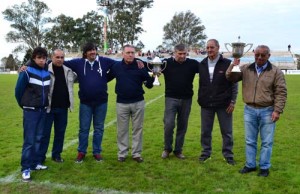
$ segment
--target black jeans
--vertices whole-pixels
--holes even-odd
[[[184,140],[188,125],[188,121],[189,115],[191,110],[192,98],[188,99],[179,99],[167,97],[165,99],[164,126],[164,150],[170,152],[174,149],[172,147],[174,130],[175,126],[175,122],[177,125],[177,127],[175,143],[174,153],[177,154],[182,152],[182,148],[184,143]],[[175,121],[176,118],[176,122]]]
[[[212,138],[212,134],[213,126],[215,115],[216,113],[218,118],[221,132],[223,141],[222,152],[224,157],[233,157],[233,153],[232,151],[233,145],[232,124],[232,113],[230,113],[230,114],[226,112],[226,108],[202,108],[201,106],[201,137],[202,155],[210,156],[212,151],[212,145],[211,147]]]

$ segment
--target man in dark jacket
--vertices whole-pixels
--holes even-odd
[[[40,161],[38,161],[39,156],[39,152],[41,144],[41,140],[43,135],[44,126],[46,114],[46,108],[48,105],[48,97],[50,81],[50,75],[46,68],[45,70],[45,65],[47,57],[47,52],[44,48],[38,47],[33,50],[31,61],[31,65],[24,71],[20,72],[16,86],[15,91],[15,96],[19,106],[23,109],[23,126],[24,130],[23,135],[24,142],[23,143],[21,163],[22,179],[25,183],[31,181],[30,170],[43,170],[47,169],[47,166],[43,166]]]
[[[234,165],[235,163],[232,150],[233,146],[232,123],[232,114],[237,95],[237,85],[227,80],[225,74],[231,62],[229,59],[224,58],[219,52],[219,44],[217,40],[213,39],[208,40],[206,49],[207,49],[208,56],[199,63],[199,79],[198,102],[201,107],[201,140],[202,152],[199,158],[199,162],[204,162],[210,159],[212,148],[211,144],[212,140],[212,132],[215,114],[217,114],[218,118],[223,141],[222,152],[227,164]]]

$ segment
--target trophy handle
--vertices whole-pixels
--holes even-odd
[[[165,68],[161,69],[161,73],[167,66],[167,61],[163,61],[164,67]]]
[[[244,55],[252,48],[253,44],[251,43],[249,43],[245,45],[246,48],[249,44],[249,48],[245,53],[244,51]]]
[[[227,45],[229,45],[231,47],[233,46],[229,43],[225,43],[225,47],[228,52],[232,52],[228,49]]]
[[[148,61],[147,63],[147,67],[149,70],[150,71],[152,72],[152,69],[150,69]]]

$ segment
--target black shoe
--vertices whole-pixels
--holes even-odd
[[[126,158],[124,157],[118,157],[118,161],[121,162],[125,162]]]
[[[225,160],[226,160],[227,164],[231,165],[235,165],[236,163],[233,157],[226,157]]]
[[[144,161],[142,157],[136,157],[132,159],[139,163],[142,163]]]
[[[258,172],[258,176],[267,177],[269,174],[269,169],[260,169],[259,174]]]
[[[203,154],[199,157],[199,161],[204,163],[205,162],[210,159],[211,159],[211,157],[207,155],[203,155]]]
[[[255,171],[256,171],[256,167],[254,168],[249,168],[245,166],[244,167],[244,168],[240,170],[239,169],[239,173],[244,174],[249,173]]]
[[[182,153],[178,153],[174,155],[179,159],[183,159],[181,160],[185,159],[185,157]]]
[[[165,159],[169,157],[170,153],[169,151],[165,150],[164,150],[161,156],[164,160]]]
[[[59,163],[63,163],[65,161],[60,157],[56,157],[58,158],[52,157],[52,160],[55,162]]]

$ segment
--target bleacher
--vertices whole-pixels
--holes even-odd
[[[271,51],[271,56],[269,60],[270,62],[278,67],[283,70],[297,70],[297,59],[292,52],[286,51]],[[244,55],[240,60],[241,65],[246,64],[253,63],[254,61],[254,53],[250,51]],[[193,58],[199,61],[203,59],[207,56],[206,54],[202,55],[203,54],[196,55],[195,53],[191,52],[189,54],[189,58]],[[80,57],[83,55],[82,54],[78,52],[74,53],[70,53],[66,52],[66,59],[68,60],[72,58]],[[118,59],[122,58],[121,54],[116,54],[118,55],[107,55],[107,57]],[[223,56],[232,60],[231,53],[227,52],[223,52]],[[146,61],[147,61],[147,57],[139,57],[142,59]],[[169,58],[169,55],[164,56]]]
[[[297,59],[291,52],[285,51],[271,51],[271,55],[269,59],[270,62],[278,67],[283,70],[296,70],[297,68]],[[248,52],[239,60],[241,60],[241,64],[246,64],[254,62],[254,53],[252,52]],[[231,53],[225,52],[227,53],[223,53],[224,56],[232,59],[231,57]]]

